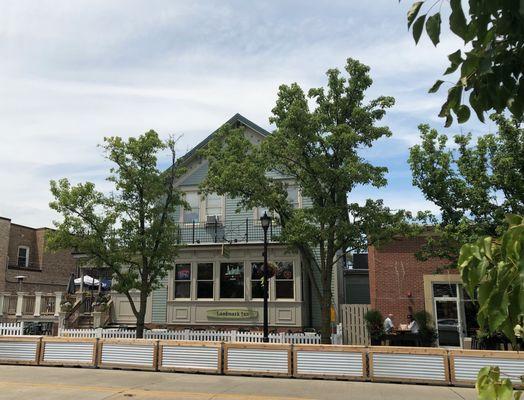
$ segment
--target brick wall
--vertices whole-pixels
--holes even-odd
[[[416,259],[415,254],[425,242],[425,237],[397,239],[379,248],[371,246],[369,250],[369,272],[371,308],[380,310],[384,316],[391,312],[394,316],[394,324],[407,323],[407,315],[425,309],[424,286],[423,276],[427,274],[434,274],[438,267],[445,264],[441,259],[432,259],[423,262]]]
[[[49,252],[45,251],[45,236],[47,229],[43,228],[36,229],[11,223],[5,219],[0,219],[0,291],[17,292],[19,287],[16,277],[21,275],[26,277],[23,281],[22,290],[28,292],[40,291],[47,293],[65,290],[71,273],[76,271],[76,263],[70,251]],[[27,268],[17,266],[18,246],[29,246],[29,264]]]
[[[11,224],[10,220],[6,218],[0,217],[0,291],[5,291],[5,277],[6,273],[7,257],[9,244],[9,240],[10,228]]]

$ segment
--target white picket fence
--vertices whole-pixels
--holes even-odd
[[[259,343],[263,341],[263,336],[262,332],[247,332],[206,330],[202,331],[184,330],[148,330],[144,332],[144,338],[149,339],[175,340],[184,341],[208,341],[231,342],[240,342]],[[81,338],[135,338],[136,334],[134,330],[129,330],[105,329],[100,328],[96,329],[61,329],[58,336]],[[268,335],[270,343],[311,344],[320,344],[320,334],[300,333],[272,333]],[[342,344],[341,326],[331,338],[333,344]]]
[[[0,323],[0,336],[19,336],[23,335],[23,322],[16,322],[12,323]]]
[[[98,328],[96,329],[59,329],[58,336],[64,337],[79,338],[128,338],[132,339],[136,338],[136,333],[134,330],[106,329]]]

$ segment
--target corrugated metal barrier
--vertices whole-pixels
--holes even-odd
[[[79,338],[64,338],[44,337],[42,340],[42,346],[40,362],[41,365],[53,365],[76,366],[85,366],[96,367],[97,339]]]
[[[0,364],[13,364],[36,365],[38,364],[40,352],[41,336],[15,337],[10,337],[6,336],[4,337],[0,337]]]
[[[257,343],[248,343],[243,344],[237,343],[226,343],[223,345],[224,351],[224,373],[234,375],[254,375],[277,376],[292,376],[291,356],[292,345]]]
[[[366,347],[362,346],[319,345],[294,345],[293,350],[294,359],[293,366],[293,376],[298,377],[327,378],[331,378],[361,380],[365,380],[367,376],[367,366]]]
[[[222,344],[219,342],[200,342],[160,341],[159,346],[158,369],[161,371],[174,371],[201,372],[214,373],[218,374],[222,372]]]
[[[418,382],[438,384],[446,384],[450,383],[447,350],[436,348],[387,347],[370,347],[368,351],[369,363],[369,376],[372,381]]]
[[[97,365],[102,368],[116,368],[129,369],[156,370],[157,364],[157,349],[158,341],[145,339],[99,339],[98,361]]]
[[[520,376],[524,374],[524,352],[461,350],[449,350],[436,348],[376,347],[333,345],[300,345],[256,343],[191,342],[167,340],[132,339],[44,338],[37,336],[1,336],[0,341],[0,364],[85,366],[145,370],[201,372],[234,375],[256,375],[313,378],[404,382],[461,385],[474,385],[480,368],[491,365],[500,366],[503,377],[510,377],[517,387],[520,383]]]
[[[514,384],[522,386],[522,382],[520,376],[524,375],[524,353],[511,351],[489,351],[467,350],[450,350],[449,355],[452,383],[458,385],[475,385],[477,375],[480,368],[487,366],[496,366],[500,367],[502,377],[511,379]]]

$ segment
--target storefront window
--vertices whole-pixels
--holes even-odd
[[[175,267],[174,295],[174,299],[183,298],[190,298],[191,271],[191,263],[184,263],[182,264],[176,264]]]
[[[183,222],[186,223],[199,222],[200,208],[200,195],[196,192],[189,192],[185,194],[185,201],[189,204],[190,208],[188,209],[184,209],[183,216]]]
[[[213,263],[198,263],[197,266],[197,298],[202,299],[212,299],[214,296],[213,273]]]
[[[294,283],[293,262],[277,262],[276,285],[276,299],[294,299]]]
[[[264,292],[263,283],[263,275],[264,275],[263,271],[264,262],[252,262],[251,265],[251,295],[253,299],[258,299],[263,298],[263,290]]]
[[[244,298],[244,267],[243,263],[220,263],[220,298]]]

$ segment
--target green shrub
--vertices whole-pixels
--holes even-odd
[[[433,346],[437,338],[437,333],[435,328],[434,328],[431,315],[425,310],[422,310],[417,312],[413,315],[413,319],[417,322],[419,329],[419,334],[421,341],[422,345],[430,347]]]
[[[373,344],[379,344],[383,337],[385,333],[383,323],[384,319],[380,311],[376,310],[370,310],[366,312],[364,317],[369,334]]]

